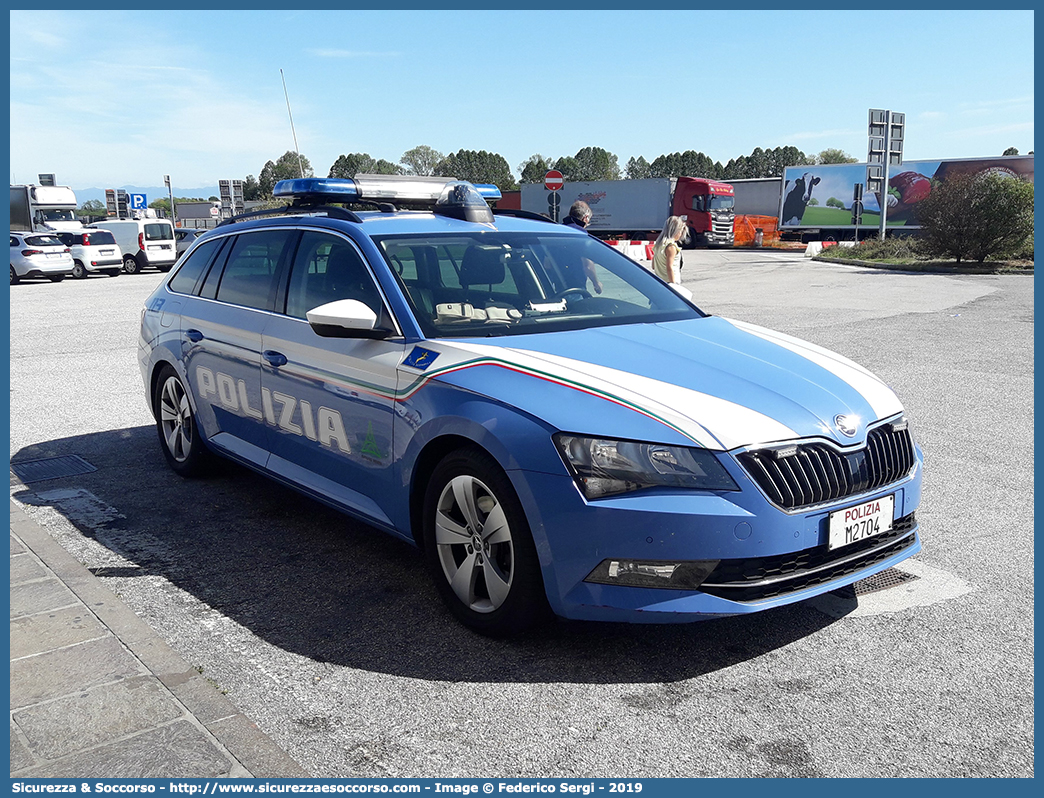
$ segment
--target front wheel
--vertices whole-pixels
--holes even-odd
[[[551,614],[545,593],[535,546],[520,502],[505,473],[487,453],[477,449],[462,449],[450,454],[437,466],[427,487],[424,504],[423,533],[426,560],[440,594],[455,617],[467,626],[483,634],[500,637],[516,634],[549,618]]]
[[[20,278],[15,269],[13,265],[11,265],[10,270],[10,284],[14,285],[20,282]]]
[[[123,269],[126,274],[134,274],[140,272],[140,266],[136,258],[130,255],[126,255],[123,260]]]
[[[81,261],[77,260],[74,264],[72,272],[72,276],[77,279],[83,279],[87,277],[88,272]]]
[[[164,366],[157,382],[154,400],[157,429],[162,449],[169,466],[178,474],[185,477],[202,476],[209,468],[211,456],[201,439],[186,389],[177,373],[169,366]]]

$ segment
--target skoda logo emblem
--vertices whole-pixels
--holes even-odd
[[[835,417],[834,422],[839,431],[847,437],[854,437],[858,430],[858,417],[851,415],[846,415],[842,414]]]

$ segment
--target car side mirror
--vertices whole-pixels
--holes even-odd
[[[319,306],[306,312],[307,321],[318,336],[326,337],[381,339],[386,338],[393,334],[393,330],[377,326],[377,316],[371,308],[359,300],[349,299],[342,299]]]

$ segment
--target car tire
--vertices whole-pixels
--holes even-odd
[[[11,265],[10,272],[10,284],[13,285],[19,283],[20,279],[13,265]]]
[[[163,367],[156,382],[154,405],[157,431],[163,453],[171,469],[183,477],[196,477],[206,475],[212,464],[212,455],[202,441],[185,385],[174,369],[168,365]]]
[[[63,281],[66,275],[52,275],[47,277],[51,282],[55,283],[59,283]]]
[[[87,277],[88,273],[82,262],[78,260],[76,260],[73,267],[72,276],[77,279],[83,279]]]
[[[455,451],[445,457],[434,470],[426,488],[423,510],[423,539],[426,562],[441,596],[454,616],[466,626],[484,635],[500,638],[516,634],[551,618],[551,611],[546,598],[537,553],[522,506],[507,476],[494,459],[482,450],[469,448]]]
[[[108,276],[113,277],[119,277],[122,272],[122,268],[118,269],[111,269],[106,272]]]
[[[140,270],[140,266],[137,260],[132,255],[125,255],[123,261],[123,271],[128,274],[137,274]]]
[[[169,272],[172,268],[174,264],[168,264],[157,267],[161,273],[165,273]]]

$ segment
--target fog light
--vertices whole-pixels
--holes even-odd
[[[705,561],[645,561],[621,559],[605,559],[588,576],[584,581],[592,583],[628,586],[691,590],[698,588],[718,564],[719,560]]]

